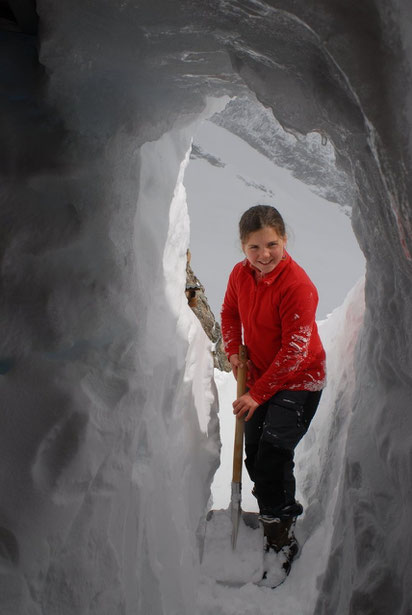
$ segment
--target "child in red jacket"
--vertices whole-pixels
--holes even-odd
[[[259,205],[249,209],[242,215],[239,225],[241,243],[246,259],[235,266],[229,278],[221,315],[223,337],[227,354],[236,379],[239,363],[238,348],[242,341],[242,331],[249,358],[249,391],[233,402],[234,413],[245,420],[245,433],[246,467],[253,482],[268,546],[278,551],[288,545],[297,546],[292,530],[296,518],[304,509],[295,499],[294,449],[307,430],[317,408],[325,381],[325,354],[318,333],[315,317],[318,300],[317,290],[305,272],[285,251],[287,239],[284,222],[279,212],[274,207]]]

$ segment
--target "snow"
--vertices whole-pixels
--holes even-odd
[[[348,3],[343,14],[339,0],[330,0],[327,11],[314,3],[286,0],[278,10],[260,0],[155,2],[36,1],[41,26],[37,38],[11,29],[1,31],[3,89],[0,105],[4,120],[1,195],[1,320],[5,325],[0,358],[1,394],[0,431],[0,611],[6,615],[148,615],[304,614],[409,615],[412,603],[411,568],[412,537],[411,288],[411,164],[410,8],[407,2]],[[200,532],[208,508],[227,505],[227,449],[209,501],[213,474],[219,462],[218,396],[207,339],[186,303],[182,287],[190,229],[181,177],[189,177],[188,152],[200,122],[224,105],[205,99],[248,94],[248,89],[292,132],[318,134],[335,148],[336,158],[353,185],[353,228],[367,259],[364,319],[361,283],[341,303],[358,276],[358,270],[320,315],[332,314],[320,327],[328,349],[329,381],[313,426],[297,450],[298,482],[305,513],[296,530],[303,549],[288,580],[276,592],[248,583],[240,588],[222,586],[200,568]],[[325,298],[351,270],[354,244],[347,215],[320,199],[308,229],[301,227],[299,205],[310,201],[306,187],[295,183],[292,196],[288,176],[260,157],[250,163],[250,147],[232,139],[236,152],[215,152],[215,138],[205,151],[225,160],[226,168],[194,160],[208,181],[198,196],[209,257],[205,262],[216,279],[239,257],[227,258],[226,247],[236,248],[238,209],[266,196],[288,204],[291,252],[319,285],[330,268]],[[233,381],[217,378],[221,408],[223,441],[229,420]],[[349,265],[338,270],[331,260],[336,247]],[[209,190],[214,182],[227,194],[223,205]],[[205,123],[206,139],[223,132]],[[253,506],[245,479],[244,507]],[[194,268],[208,288],[212,286],[197,266],[194,253]],[[317,224],[327,246],[314,239]],[[197,215],[186,183],[193,222]],[[226,229],[219,239],[216,221]]]
[[[240,519],[236,545],[236,549],[232,549],[232,522],[230,509],[220,510],[213,509],[213,513],[206,523],[202,556],[201,561],[201,571],[203,575],[224,584],[246,584],[250,582],[257,582],[261,580],[263,572],[263,542],[262,531],[251,529]]]
[[[145,361],[144,370],[150,382],[142,412],[139,441],[145,444],[134,464],[134,481],[141,496],[138,511],[139,524],[144,527],[143,534],[137,538],[147,557],[140,556],[137,574],[141,587],[140,607],[143,611],[152,609],[152,594],[156,592],[165,611],[172,605],[176,612],[188,613],[194,601],[198,575],[198,555],[196,531],[209,496],[209,478],[217,462],[219,442],[213,420],[216,407],[211,356],[211,344],[188,306],[184,292],[186,259],[189,236],[189,222],[183,178],[190,151],[190,139],[194,128],[190,126],[170,132],[157,141],[144,145],[141,172],[142,189],[139,211],[143,212],[161,198],[163,190],[172,186],[170,208],[162,229],[167,231],[162,257],[162,267],[152,276],[152,283],[147,290],[151,307],[147,314],[143,344]],[[162,249],[159,221],[148,216],[136,223],[136,242],[151,251]],[[226,101],[212,101],[204,112],[208,115]],[[153,173],[161,163],[164,182],[155,182]],[[170,307],[172,318],[164,319],[163,314],[165,304]],[[152,261],[147,258],[142,265],[149,267]]]

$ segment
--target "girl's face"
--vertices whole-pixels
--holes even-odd
[[[267,274],[274,270],[281,260],[283,256],[287,240],[286,236],[282,238],[273,227],[264,227],[257,231],[250,233],[242,245],[242,248],[248,261],[263,274]]]

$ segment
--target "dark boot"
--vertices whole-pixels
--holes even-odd
[[[299,551],[298,543],[294,535],[294,528],[297,517],[290,517],[286,519],[281,519],[270,516],[260,515],[259,518],[263,526],[266,541],[264,557],[264,571],[260,585],[274,588],[281,584],[289,574],[291,569],[293,560]]]
[[[295,518],[299,516],[303,513],[303,507],[298,501],[294,501],[287,504],[283,504],[279,506],[273,506],[262,501],[258,499],[260,514],[261,516],[277,518],[281,520],[285,520],[291,517]]]
[[[293,543],[297,543],[294,534],[294,528],[296,520],[296,517],[290,517],[283,520],[277,517],[266,515],[260,515],[259,519],[262,524],[266,541],[266,550],[272,549],[276,552],[278,552],[285,547],[290,547]]]

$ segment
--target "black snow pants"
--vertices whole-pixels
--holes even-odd
[[[282,507],[295,504],[295,497],[296,485],[294,475],[294,449],[307,431],[318,406],[322,392],[282,390],[256,409],[250,421],[245,422],[245,445],[246,457],[245,464],[251,479],[255,484],[254,492],[257,497],[261,514],[278,514]]]

